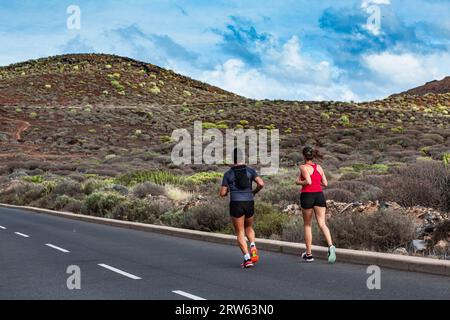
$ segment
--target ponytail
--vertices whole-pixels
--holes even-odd
[[[306,160],[310,161],[316,159],[322,160],[323,159],[323,155],[316,149],[311,146],[306,146],[303,150],[303,156],[304,156]]]
[[[320,153],[319,150],[315,149],[313,151],[313,157],[314,159],[323,160],[324,157],[323,154]]]

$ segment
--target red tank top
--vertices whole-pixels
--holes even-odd
[[[322,192],[322,185],[321,187],[322,176],[317,169],[317,164],[307,164],[311,166],[312,166],[314,170],[310,177],[311,177],[312,184],[311,185],[307,185],[302,187],[301,192],[304,193],[309,192],[307,193],[318,192]],[[302,181],[306,180],[305,179],[302,174],[301,181]]]

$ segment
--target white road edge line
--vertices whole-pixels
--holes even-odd
[[[71,252],[67,250],[57,246],[50,244],[44,244],[47,246],[56,250],[60,251],[64,253],[68,253]]]
[[[0,229],[4,230],[8,229],[6,227],[2,226],[0,226]]]
[[[107,269],[111,271],[115,272],[124,276],[130,278],[134,280],[139,280],[143,278],[141,278],[126,272],[110,266],[105,264],[98,264],[99,266]]]
[[[201,301],[202,300],[206,300],[206,299],[199,297],[183,291],[179,290],[174,290],[176,291],[171,291],[174,293],[185,297],[190,299],[195,300]]]
[[[29,238],[29,236],[25,234],[18,232],[14,232],[15,234],[21,236],[22,237]]]

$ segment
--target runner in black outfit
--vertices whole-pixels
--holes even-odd
[[[264,183],[255,170],[245,165],[240,159],[242,159],[242,154],[240,150],[234,149],[234,166],[224,174],[222,185],[220,192],[220,197],[226,197],[230,192],[230,214],[240,248],[244,256],[244,261],[241,266],[243,268],[251,268],[259,259],[258,253],[255,242],[255,233],[253,228],[254,204],[254,196],[264,187]],[[252,189],[252,182],[256,182],[257,186],[255,190]],[[249,253],[247,241],[245,237],[250,241],[250,253]]]

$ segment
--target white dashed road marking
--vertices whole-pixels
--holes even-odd
[[[5,230],[8,228],[1,226],[0,225],[0,229]]]
[[[185,297],[193,300],[206,300],[206,299],[199,297],[183,291],[179,290],[174,290],[176,291],[171,291],[174,293]]]
[[[19,232],[15,232],[15,234],[25,238],[29,238],[29,236],[25,234]]]
[[[47,246],[54,249],[64,253],[68,253],[71,252],[67,250],[57,246],[50,244],[46,244],[46,246]]]
[[[126,272],[116,268],[110,266],[105,264],[98,264],[98,265],[111,271],[115,272],[124,276],[130,278],[134,280],[140,280],[141,278]]]

